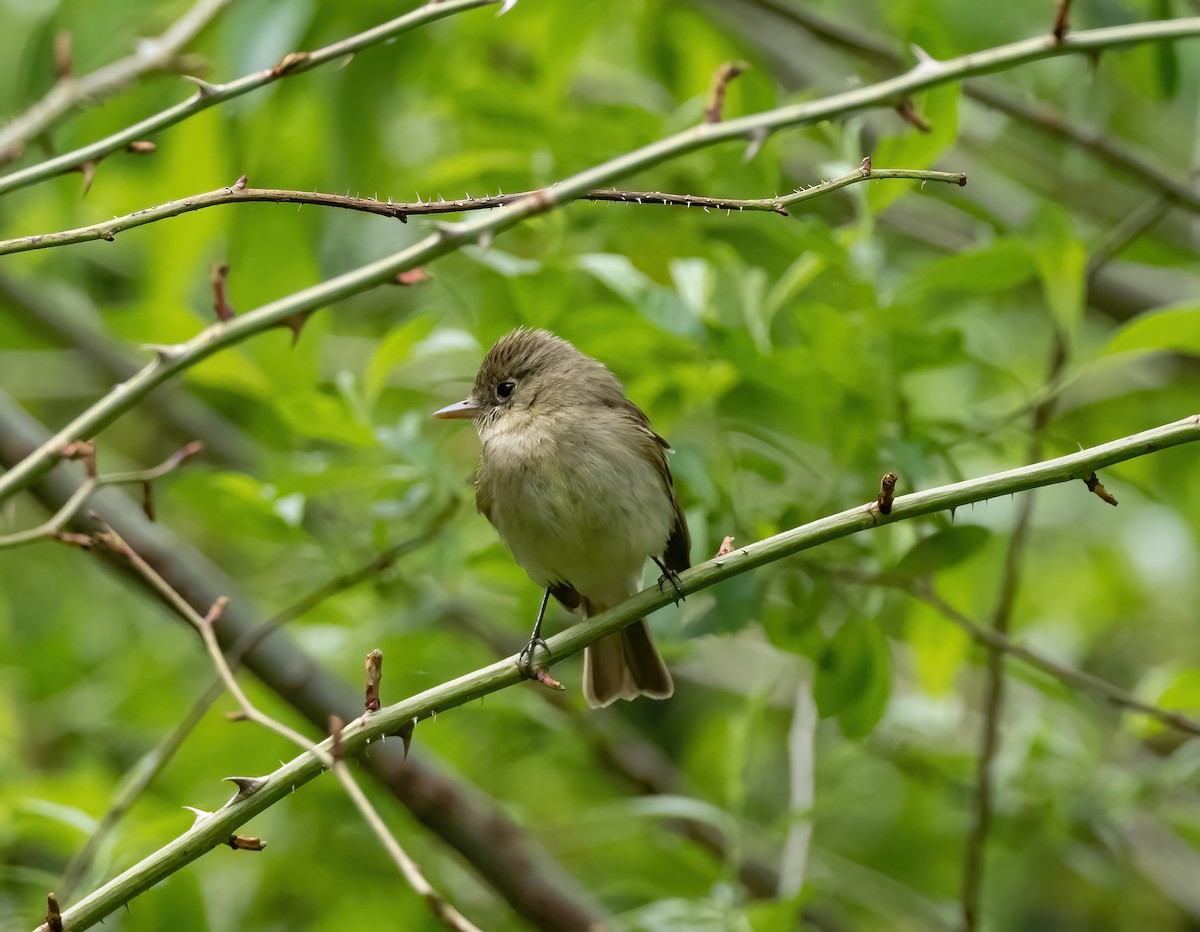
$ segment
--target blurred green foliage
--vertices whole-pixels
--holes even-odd
[[[870,152],[877,167],[967,170],[968,188],[878,181],[814,201],[792,217],[585,203],[527,222],[492,245],[439,259],[421,287],[380,289],[313,315],[294,348],[288,331],[271,332],[189,370],[182,389],[219,413],[255,452],[249,463],[205,456],[158,484],[159,518],[217,562],[267,614],[425,527],[453,500],[464,504],[431,545],[288,626],[308,649],[355,681],[367,649],[385,651],[385,702],[428,687],[493,659],[469,628],[491,629],[514,650],[524,640],[540,596],[469,503],[476,442],[470,430],[429,420],[431,410],[461,397],[486,346],[515,325],[548,327],[610,365],[675,448],[673,466],[701,560],[729,533],[743,543],[874,498],[880,474],[896,469],[904,492],[1027,462],[1031,407],[1055,393],[1044,453],[1054,456],[1196,413],[1200,393],[1197,216],[1174,208],[1098,271],[1088,265],[1118,222],[1157,195],[1079,150],[970,101],[953,84],[914,101],[934,130],[922,135],[888,110],[776,135],[749,161],[737,145],[701,151],[627,181],[628,188],[758,198],[847,172]],[[792,928],[802,905],[840,929],[949,927],[955,920],[981,713],[982,654],[927,604],[785,561],[698,595],[652,620],[679,687],[671,703],[640,702],[594,715],[601,736],[654,743],[679,770],[678,796],[643,799],[599,763],[591,740],[526,685],[419,727],[412,750],[498,802],[631,929]],[[211,110],[160,134],[154,156],[111,155],[83,199],[77,174],[8,195],[0,206],[0,238],[68,228],[234,182],[415,200],[537,187],[697,122],[713,70],[735,57],[755,66],[730,87],[725,111],[739,115],[884,76],[749,2],[523,3],[507,16],[469,12]],[[212,675],[195,639],[87,555],[47,543],[0,557],[0,928],[29,928],[122,778],[192,704]],[[1200,832],[1197,746],[1011,665],[984,895],[988,929],[1188,929],[1200,920],[1194,889]],[[1012,627],[1021,641],[1172,707],[1200,714],[1198,451],[1184,447],[1125,463],[1101,477],[1122,504],[1112,510],[1074,483],[1039,492]],[[70,319],[129,345],[185,340],[211,320],[210,264],[230,263],[230,303],[243,311],[413,243],[430,225],[306,207],[239,205],[194,213],[99,242],[8,257],[0,268]],[[335,784],[324,779],[267,812],[246,830],[269,840],[263,855],[217,850],[107,920],[108,930],[427,928],[435,921],[400,880]],[[1196,163],[1200,60],[1195,42],[1035,64],[991,81],[1139,149],[1177,179]],[[1005,499],[839,541],[808,555],[823,566],[930,576],[946,601],[987,624],[1016,507]],[[78,72],[109,62],[183,13],[185,2],[0,2],[0,113],[17,113],[51,86],[53,35],[70,29]],[[225,774],[266,772],[293,750],[249,725],[229,725],[223,698],[101,849],[87,890],[175,836],[189,823],[180,805],[219,806]],[[397,16],[395,3],[239,0],[195,44],[213,81],[234,77]],[[1050,5],[858,0],[809,7],[943,58],[1049,30]],[[0,387],[56,427],[111,383],[82,350],[52,340],[15,306],[0,314]],[[397,836],[451,900],[486,929],[521,925],[469,869],[384,796],[374,792]],[[60,124],[51,143],[64,152],[184,98],[184,82],[161,74]],[[732,859],[745,854],[778,868],[786,835],[807,818],[815,828],[802,894],[772,901],[748,897]],[[99,437],[102,471],[150,465],[179,444],[179,434],[145,406]],[[1098,0],[1073,6],[1078,28],[1183,13],[1179,0],[1130,5]],[[809,683],[820,717],[812,755],[788,753],[795,695]],[[680,816],[711,824],[728,844],[727,862],[672,831]],[[806,766],[815,769],[815,805],[796,812],[789,783]],[[578,706],[578,662],[555,668]],[[6,526],[38,522],[37,507],[21,501]],[[256,702],[291,721],[279,701],[250,682]],[[1046,376],[1059,339],[1066,363],[1051,385]]]

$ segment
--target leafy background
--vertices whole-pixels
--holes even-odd
[[[815,201],[791,217],[580,203],[435,263],[424,286],[379,289],[312,316],[297,342],[276,330],[194,367],[171,394],[219,416],[207,454],[158,485],[159,519],[218,563],[267,614],[455,510],[427,546],[288,626],[305,647],[356,683],[366,649],[385,651],[385,702],[424,689],[494,659],[484,634],[514,650],[526,635],[540,596],[469,503],[476,442],[469,428],[430,421],[428,412],[461,396],[489,343],[515,325],[549,327],[609,364],[676,449],[673,464],[700,560],[728,533],[744,543],[874,497],[880,474],[895,469],[908,490],[1027,463],[1032,406],[1054,395],[1042,450],[1054,456],[1195,413],[1200,382],[1199,217],[1171,206],[1106,262],[1114,228],[1159,195],[1081,150],[967,99],[954,84],[915,100],[933,131],[922,135],[888,109],[775,136],[748,162],[738,145],[696,153],[630,180],[629,188],[759,198],[848,172],[869,152],[876,166],[967,171],[968,188],[879,181]],[[981,624],[991,617],[1017,503],[1003,500],[867,533],[731,581],[654,617],[653,627],[678,681],[677,697],[580,716],[578,661],[555,669],[571,689],[566,712],[523,685],[419,727],[412,752],[494,800],[629,929],[786,928],[804,914],[830,928],[930,929],[955,925],[980,726],[984,655],[924,601],[843,577],[891,570],[932,579],[941,596]],[[823,95],[890,72],[823,43],[758,2],[523,3],[503,19],[471,12],[205,112],[159,135],[156,155],[106,158],[85,198],[77,174],[8,195],[0,209],[0,238],[67,228],[234,182],[411,199],[520,190],[544,184],[698,121],[715,67],[736,58],[754,67],[729,88],[727,114]],[[0,558],[0,927],[28,928],[125,774],[185,712],[212,677],[197,642],[156,605],[77,551],[45,543]],[[984,894],[988,929],[1187,929],[1200,922],[1196,745],[1011,664]],[[1184,447],[1111,468],[1101,478],[1122,504],[1111,510],[1076,483],[1039,492],[1012,622],[1018,639],[1168,706],[1199,713],[1200,492],[1194,451]],[[243,311],[405,246],[429,226],[314,208],[248,204],[193,213],[102,242],[5,258],[0,274],[85,331],[126,347],[186,339],[211,320],[210,265],[229,262],[231,304]],[[269,840],[263,855],[217,850],[107,920],[108,929],[429,927],[433,922],[328,778],[259,816],[247,830]],[[1193,42],[1040,63],[989,80],[1016,99],[1042,102],[1128,146],[1180,181],[1200,165],[1200,60]],[[225,774],[267,772],[293,750],[250,725],[230,725],[222,698],[104,846],[87,888],[115,874],[187,827],[182,805],[219,806]],[[0,113],[16,113],[50,87],[53,34],[70,29],[80,73],[118,57],[177,18],[185,3],[0,2]],[[396,16],[394,3],[241,0],[195,43],[214,81],[241,74]],[[1048,31],[1051,5],[865,1],[806,8],[942,58]],[[57,427],[112,383],[87,349],[50,336],[29,307],[0,298],[0,389]],[[485,929],[522,924],[456,857],[380,793],[387,820],[439,889]],[[52,142],[62,152],[182,99],[182,81],[161,75],[60,125]],[[102,471],[152,465],[190,435],[146,405],[100,436]],[[787,836],[811,820],[812,852],[798,896],[756,896],[738,880],[740,856],[779,868]],[[655,747],[676,771],[676,794],[642,796],[596,754],[602,743]],[[1184,2],[1122,3],[1076,3],[1076,27],[1184,14]],[[722,858],[675,831],[680,816],[711,824],[727,844]],[[811,754],[788,731],[814,696],[819,719]],[[815,802],[798,809],[788,787],[812,770]],[[289,722],[294,716],[247,677],[254,699]],[[36,505],[20,502],[9,527],[40,521]],[[1046,376],[1059,343],[1064,363],[1052,383]]]

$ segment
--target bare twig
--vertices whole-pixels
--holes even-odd
[[[1048,45],[1042,36],[942,61],[925,60],[907,73],[870,86],[856,88],[818,100],[802,102],[716,124],[703,123],[580,172],[486,216],[461,222],[439,224],[433,234],[392,254],[244,314],[231,321],[213,324],[185,344],[163,349],[140,372],[88,408],[0,478],[0,503],[30,484],[54,465],[65,442],[93,435],[139,403],[154,388],[219,350],[276,327],[283,321],[394,280],[395,275],[472,244],[486,241],[526,220],[567,203],[602,185],[690,152],[724,141],[744,141],[758,133],[811,123],[877,106],[915,92],[983,73],[1068,54],[1085,54],[1147,42],[1200,36],[1200,17],[1072,32],[1060,44]],[[449,8],[450,0],[435,9]]]
[[[219,321],[230,321],[236,314],[229,304],[227,298],[227,286],[229,267],[225,262],[212,265],[211,279],[214,301],[214,314]]]
[[[1083,480],[1090,491],[1105,502],[1113,506],[1117,506],[1119,501],[1110,493],[1100,481],[1094,472]]]
[[[715,73],[709,92],[708,102],[704,115],[706,122],[713,123],[720,122],[728,84],[751,67],[745,61],[730,61],[721,65]]]
[[[112,241],[122,231],[205,208],[235,203],[293,203],[338,208],[374,214],[407,222],[409,216],[436,215],[504,207],[540,193],[535,191],[454,200],[399,202],[302,191],[251,188],[235,185],[165,203],[83,228],[0,241],[0,255],[99,240]],[[778,197],[757,199],[734,199],[654,192],[595,190],[581,195],[580,200],[655,206],[672,206],[708,210],[773,212],[787,217],[788,207],[852,184],[868,180],[914,180],[966,185],[965,173],[896,169],[876,169],[866,175],[855,173]],[[416,283],[410,278],[400,282],[406,285]],[[217,274],[214,270],[214,291],[217,286]]]
[[[877,506],[880,512],[885,515],[890,514],[894,499],[895,489],[899,478],[897,474],[893,472],[889,472],[882,477],[880,483],[880,489],[876,501]]]
[[[369,712],[377,711],[380,707],[380,688],[382,673],[383,654],[381,650],[375,649],[367,654],[365,660],[365,710]]]
[[[0,177],[0,195],[88,165],[93,168],[103,157],[153,133],[180,122],[201,111],[284,78],[345,57],[437,20],[468,10],[497,3],[502,0],[444,0],[436,5],[428,3],[400,17],[311,52],[291,53],[272,68],[255,72],[224,84],[216,85],[197,79],[192,79],[198,88],[194,96],[94,143]]]
[[[802,565],[806,572],[829,576],[854,584],[886,587],[901,591],[927,604],[969,636],[980,646],[1006,654],[1028,666],[1047,674],[1069,689],[1087,693],[1114,705],[1151,719],[1166,727],[1189,735],[1200,736],[1200,722],[1175,711],[1142,701],[1128,691],[1098,676],[1062,664],[989,628],[979,625],[942,598],[928,581],[894,573],[868,573],[845,567],[832,568],[805,561]]]
[[[1055,40],[1061,42],[1066,36],[1070,28],[1070,12],[1071,0],[1055,0],[1055,16],[1052,31]]]
[[[58,81],[44,97],[21,114],[0,127],[0,163],[17,157],[27,142],[45,132],[74,107],[106,98],[151,72],[172,69],[180,65],[179,52],[198,35],[227,4],[230,0],[197,0],[194,6],[157,38],[140,40],[132,54],[81,77],[71,75],[70,34],[62,33],[55,43],[55,59]]]
[[[125,484],[142,484],[147,490],[152,482],[174,470],[186,460],[200,452],[204,445],[194,441],[186,445],[155,467],[143,470],[117,473],[101,476],[95,475],[94,446],[90,440],[91,447],[79,453],[88,465],[88,474],[77,490],[52,517],[37,527],[0,537],[0,550],[21,546],[44,539],[52,539],[60,536],[65,528],[76,516],[90,497],[97,489],[107,486]],[[64,457],[71,458],[76,454],[72,452],[64,452]],[[68,543],[83,544],[83,540],[67,540]]]
[[[980,903],[985,854],[993,813],[993,767],[1000,740],[1000,719],[1002,714],[1005,686],[1004,656],[1002,650],[990,648],[987,661],[983,727],[976,769],[976,785],[971,825],[965,845],[962,893],[962,911],[965,932],[974,932],[979,923]],[[1018,513],[1006,547],[998,594],[991,618],[991,630],[998,635],[1007,639],[1021,575],[1021,567],[1030,531],[1035,495],[1024,496],[1018,507]],[[1030,427],[1028,457],[1034,461],[1043,455],[1045,429],[1053,415],[1056,398],[1052,392],[1033,409]],[[1059,331],[1055,329],[1046,379],[1047,386],[1053,386],[1059,381],[1067,362],[1067,345]]]

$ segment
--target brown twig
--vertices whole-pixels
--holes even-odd
[[[375,649],[366,654],[365,665],[365,710],[369,712],[376,711],[380,708],[380,686],[382,675],[382,669],[383,655],[381,650]]]
[[[984,859],[993,815],[993,768],[1000,741],[1000,724],[1005,688],[1003,651],[991,648],[988,653],[984,706],[984,721],[976,770],[976,787],[971,825],[965,845],[961,904],[965,932],[974,932],[979,922]],[[1030,531],[1035,496],[1031,493],[1022,498],[1014,525],[1007,544],[997,598],[991,617],[991,630],[998,635],[1007,639],[1021,574],[1021,565]],[[1045,428],[1052,418],[1056,399],[1051,391],[1034,409],[1031,418],[1028,457],[1035,461],[1042,456]],[[1067,362],[1067,345],[1056,327],[1054,334],[1046,380],[1047,386],[1053,386],[1059,381]]]
[[[1055,15],[1052,33],[1057,42],[1062,42],[1069,31],[1070,27],[1070,12],[1071,0],[1055,0]]]
[[[63,932],[64,927],[60,909],[57,897],[53,891],[47,894],[47,911],[45,919],[45,923],[51,932]]]
[[[1084,481],[1088,489],[1102,500],[1107,503],[1113,506],[1117,506],[1119,501],[1108,491],[1098,478],[1095,472],[1092,472]]]
[[[875,502],[881,514],[887,515],[891,513],[896,486],[899,478],[897,473],[889,472],[880,479],[880,489]]]
[[[209,207],[240,203],[291,203],[345,209],[406,221],[409,216],[437,215],[500,208],[535,195],[536,191],[449,200],[402,202],[302,191],[240,187],[236,183],[214,191],[179,199],[86,227],[0,241],[0,255],[101,240],[111,242],[123,231]],[[787,207],[868,178],[856,173],[776,197],[757,199],[735,199],[671,193],[612,190],[594,190],[583,195],[580,200],[646,206],[695,207],[703,210],[770,212],[787,216]],[[964,185],[966,176],[962,173],[898,169],[876,169],[870,173],[869,180],[919,180]]]
[[[227,301],[227,284],[230,266],[226,263],[213,264],[211,271],[211,282],[214,299],[214,313],[218,320],[223,321],[231,320],[236,314]]]
[[[158,465],[149,469],[98,476],[95,470],[95,443],[90,440],[69,445],[64,448],[64,458],[83,458],[88,475],[72,495],[46,522],[36,527],[0,537],[0,550],[21,546],[45,539],[58,539],[65,543],[85,547],[91,545],[91,537],[67,533],[63,530],[79,513],[92,494],[101,487],[124,484],[141,484],[147,491],[151,483],[179,467],[184,461],[200,452],[204,447],[197,440],[187,444]]]
[[[58,80],[46,95],[22,113],[0,127],[0,153],[6,153],[10,158],[0,157],[0,164],[18,156],[26,143],[48,131],[56,122],[85,101],[91,103],[110,96],[150,72],[174,69],[180,62],[180,51],[200,33],[230,0],[200,0],[160,36],[140,41],[132,54],[80,77],[73,77],[70,33],[62,32],[55,38],[54,61]]]
[[[707,106],[704,113],[705,122],[712,123],[720,122],[728,84],[749,69],[748,63],[744,61],[730,61],[721,65],[715,73],[710,87]]]

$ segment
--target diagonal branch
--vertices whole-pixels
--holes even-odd
[[[282,79],[346,57],[429,23],[468,10],[501,2],[501,0],[442,0],[427,3],[417,9],[390,21],[311,52],[292,52],[271,68],[252,73],[224,84],[216,85],[194,79],[199,88],[194,96],[99,141],[0,177],[0,194],[28,186],[97,161],[109,154],[160,130],[180,122],[201,111]]]
[[[402,202],[301,191],[240,187],[236,184],[151,207],[93,225],[72,230],[0,240],[0,255],[99,240],[112,241],[122,231],[205,208],[236,203],[291,203],[348,209],[406,221],[409,216],[434,215],[499,208],[542,193],[535,191],[453,200]],[[586,192],[578,200],[656,206],[695,207],[710,210],[771,212],[787,217],[789,207],[853,184],[871,180],[909,180],[941,182],[965,186],[966,174],[936,171],[867,168],[781,196],[757,199],[731,199],[682,194],[605,189]]]
[[[1038,487],[1079,479],[1092,471],[1176,445],[1200,440],[1200,414],[1059,458],[895,498],[890,515],[881,515],[874,501],[807,524],[700,564],[680,575],[679,584],[684,594],[690,594],[742,573],[830,541],[882,525]],[[228,838],[237,828],[322,772],[322,760],[315,752],[304,752],[258,782],[254,794],[236,797],[220,810],[199,821],[192,828],[69,909],[62,918],[71,928],[84,929]],[[340,747],[346,756],[363,753],[372,741],[411,726],[424,719],[523,681],[521,661],[514,655],[353,721],[340,732]],[[652,586],[610,610],[578,624],[548,640],[549,663],[557,663],[645,615],[674,601],[675,595]],[[327,755],[333,744],[328,739],[316,747]]]
[[[177,65],[180,51],[198,35],[228,4],[230,0],[197,0],[194,6],[157,38],[139,40],[135,52],[81,77],[63,75],[43,98],[0,128],[0,163],[17,158],[27,141],[42,134],[74,107],[110,96],[148,73],[172,68]]]
[[[917,91],[1012,66],[1070,54],[1081,54],[1146,42],[1200,36],[1200,16],[1182,19],[1072,32],[1059,43],[1045,35],[940,62],[928,58],[906,74],[818,100],[796,104],[719,123],[703,123],[586,170],[478,219],[440,226],[434,234],[394,254],[265,305],[228,322],[214,324],[183,345],[160,348],[156,359],[78,416],[41,447],[0,478],[0,503],[27,486],[59,460],[58,449],[72,440],[93,435],[133,407],[154,388],[220,350],[276,326],[296,314],[308,312],[395,279],[397,274],[477,242],[483,242],[535,215],[560,207],[589,191],[646,168],[720,142],[758,138],[761,133],[791,126],[806,125],[896,100]],[[446,0],[437,10],[455,7],[454,0]]]
[[[1112,167],[1160,191],[1165,198],[1194,212],[1200,212],[1200,193],[1188,185],[1186,180],[1176,180],[1148,162],[1142,154],[1129,146],[1110,139],[1098,131],[1077,127],[1048,105],[1027,103],[997,89],[989,82],[967,81],[963,88],[964,94],[987,107],[1001,112],[1055,138],[1064,140],[1089,152]],[[810,6],[771,0],[741,0],[802,28],[818,38],[859,58],[887,68],[904,67],[905,58],[884,39],[873,36],[857,24],[851,27],[826,19],[814,12]]]

